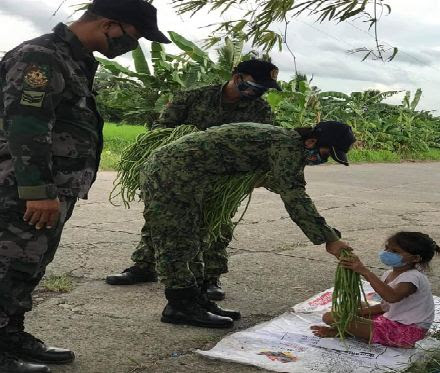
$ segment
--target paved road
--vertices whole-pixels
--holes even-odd
[[[47,270],[49,274],[71,273],[75,280],[75,288],[71,293],[47,298],[37,295],[39,303],[28,319],[28,329],[49,343],[72,348],[78,354],[74,365],[52,368],[54,373],[203,372],[262,372],[255,368],[205,359],[194,354],[194,349],[207,349],[231,331],[222,331],[163,324],[158,321],[165,303],[162,286],[158,284],[124,287],[111,287],[104,284],[103,279],[108,273],[121,270],[130,264],[130,255],[138,240],[142,221],[142,205],[136,204],[129,210],[111,205],[107,200],[115,174],[110,172],[102,172],[88,201],[81,201],[65,231],[57,257]],[[324,166],[307,169],[308,190],[322,214],[330,224],[338,228],[365,261],[378,271],[382,269],[376,255],[387,236],[398,230],[419,230],[430,234],[440,242],[440,163],[408,163],[391,165]],[[243,317],[233,330],[240,330],[283,313],[291,306],[330,286],[335,268],[335,259],[324,252],[323,246],[313,246],[288,217],[278,196],[259,188],[255,193],[247,215],[236,231],[236,237],[231,246],[230,273],[222,280],[228,296],[223,305],[241,310]],[[437,260],[431,275],[435,294],[440,294],[440,268]]]

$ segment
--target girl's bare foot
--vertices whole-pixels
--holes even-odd
[[[319,325],[314,325],[310,327],[310,328],[315,336],[317,336],[323,338],[328,338],[335,337],[339,334],[338,333],[337,329],[331,327]]]

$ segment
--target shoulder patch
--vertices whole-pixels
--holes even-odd
[[[24,74],[24,88],[37,89],[44,89],[48,85],[50,77],[50,67],[42,65],[38,66],[34,64],[31,64],[25,69]]]
[[[23,91],[20,104],[25,106],[29,106],[41,108],[42,107],[45,95],[45,92],[33,91]]]

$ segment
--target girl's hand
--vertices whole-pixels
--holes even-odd
[[[368,270],[360,260],[357,256],[352,254],[350,257],[347,257],[340,260],[340,265],[345,268],[350,269],[355,272],[362,274],[366,273]]]

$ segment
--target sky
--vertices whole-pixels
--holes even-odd
[[[418,109],[434,111],[440,116],[440,101],[438,93],[440,82],[440,0],[424,0],[420,2],[413,0],[387,0],[392,8],[391,14],[382,17],[379,27],[379,39],[382,44],[399,48],[399,53],[393,61],[384,63],[380,61],[362,61],[363,54],[348,54],[348,50],[363,47],[370,47],[374,45],[374,40],[365,23],[360,20],[337,24],[333,22],[319,23],[309,16],[292,19],[288,27],[287,42],[296,57],[298,70],[313,79],[312,83],[324,91],[339,91],[347,93],[369,89],[408,91],[414,93],[417,88],[421,88],[424,92]],[[0,51],[7,51],[22,42],[48,32],[59,22],[71,22],[75,18],[72,6],[82,2],[81,0],[67,0],[54,18],[53,14],[62,0],[0,0]],[[170,0],[155,0],[154,4],[158,9],[159,28],[163,31],[174,31],[197,43],[202,43],[203,39],[209,35],[210,29],[204,26],[225,20],[236,19],[243,11],[239,9],[234,9],[222,16],[215,12],[204,12],[191,16],[178,16],[172,6]],[[275,50],[271,53],[272,60],[280,69],[280,79],[289,80],[294,74],[293,57],[285,50],[281,51]],[[123,56],[117,60],[125,66],[130,66],[130,56]],[[391,99],[391,103],[400,103],[403,93]],[[179,51],[172,45],[166,45],[167,50],[172,53]],[[141,42],[145,51],[149,51],[149,42],[145,40]],[[273,30],[281,30],[284,25],[273,25]]]

